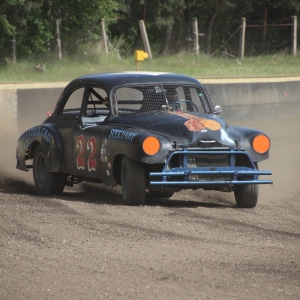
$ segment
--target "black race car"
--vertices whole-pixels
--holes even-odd
[[[27,171],[32,167],[35,184],[41,194],[61,194],[66,186],[71,186],[82,181],[89,181],[111,186],[121,185],[124,202],[129,205],[143,205],[147,189],[152,197],[166,198],[183,189],[201,189],[234,192],[236,202],[239,207],[255,207],[258,201],[258,184],[271,184],[272,180],[258,180],[259,175],[271,175],[271,171],[258,171],[258,163],[269,158],[270,141],[268,137],[260,131],[236,126],[229,126],[220,116],[221,106],[214,107],[204,86],[195,79],[182,75],[167,73],[133,72],[105,73],[83,76],[70,82],[63,91],[52,114],[40,125],[25,131],[18,140],[16,155],[18,169]]]

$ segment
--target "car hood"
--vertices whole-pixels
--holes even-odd
[[[236,132],[232,130],[226,123],[225,120],[213,114],[188,113],[172,112],[153,112],[151,113],[136,114],[128,116],[112,118],[110,122],[112,126],[116,126],[129,127],[150,132],[154,134],[162,135],[172,142],[176,142],[179,146],[192,147],[205,146],[205,144],[211,144],[210,141],[216,144],[214,146],[221,146],[236,147],[239,138]]]

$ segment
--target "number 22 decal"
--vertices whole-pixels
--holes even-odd
[[[93,135],[87,142],[87,149],[91,152],[88,158],[87,163],[88,167],[88,171],[96,171],[97,164],[95,156],[96,152],[96,139]],[[82,135],[80,135],[77,140],[76,145],[77,148],[80,148],[79,154],[77,155],[77,159],[76,161],[77,165],[77,169],[81,169],[84,170],[86,166],[85,155],[84,157],[85,149],[85,137]]]

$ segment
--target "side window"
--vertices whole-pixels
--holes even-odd
[[[79,88],[72,92],[66,102],[64,107],[62,111],[62,114],[80,114],[81,107],[84,93],[84,88]]]
[[[96,122],[103,122],[105,119],[109,114],[109,103],[107,95],[107,93],[102,89],[94,87],[95,88],[90,88],[89,91],[88,97],[84,110],[84,115],[82,119],[83,123]]]

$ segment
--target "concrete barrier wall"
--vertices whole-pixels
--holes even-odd
[[[63,89],[64,88],[45,88],[41,89],[33,89],[35,90],[27,89],[23,89],[17,90],[18,103],[17,118],[18,119],[17,126],[17,132],[23,132],[22,127],[26,127],[29,128],[42,123],[47,117],[47,113],[48,111],[52,112]]]
[[[215,106],[217,104],[222,106],[223,111],[222,116],[230,121],[231,120],[254,120],[260,118],[268,118],[294,116],[300,115],[300,81],[286,81],[282,82],[264,82],[242,83],[218,83],[220,84],[211,83],[205,84],[206,87]]]
[[[222,106],[223,113],[220,115],[229,122],[249,121],[261,118],[277,118],[300,115],[300,78],[296,77],[289,78],[247,79],[223,80],[199,79],[206,87],[210,95],[214,105],[218,104]],[[14,133],[19,134],[31,127],[41,123],[45,120],[47,111],[53,111],[58,98],[67,83],[43,83],[39,84],[4,84],[0,85],[0,115],[1,135]]]
[[[17,127],[17,109],[18,101],[17,94],[15,89],[11,89],[13,90],[0,90],[0,137],[6,136],[7,135],[11,133],[16,133]]]
[[[43,122],[46,118],[46,112],[53,109],[61,92],[68,82],[62,82],[58,83],[0,83],[0,137],[11,135],[18,135],[27,129]]]

